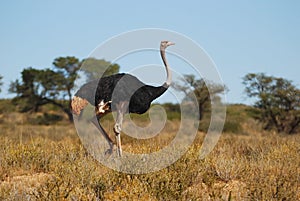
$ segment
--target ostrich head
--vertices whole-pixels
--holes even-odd
[[[175,45],[175,43],[168,41],[161,41],[160,48],[161,50],[165,50],[168,46]]]

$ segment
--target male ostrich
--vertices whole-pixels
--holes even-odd
[[[160,52],[167,74],[166,82],[162,85],[157,87],[145,84],[135,77],[129,74],[121,73],[101,78],[101,79],[91,81],[85,84],[77,91],[72,100],[71,105],[72,112],[77,116],[79,116],[84,108],[88,103],[95,106],[95,117],[91,119],[91,122],[98,128],[110,145],[109,153],[112,153],[114,144],[112,140],[100,124],[99,119],[109,112],[117,112],[116,120],[114,128],[116,139],[118,155],[122,156],[120,133],[124,114],[131,113],[143,114],[148,110],[152,101],[162,95],[167,90],[171,83],[172,78],[171,75],[171,71],[166,59],[165,50],[169,45],[174,45],[174,43],[167,41],[162,41],[160,45]]]

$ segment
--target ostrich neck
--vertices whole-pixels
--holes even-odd
[[[172,80],[172,76],[170,68],[167,61],[165,53],[165,49],[161,49],[160,51],[162,59],[166,69],[167,76],[166,83],[165,81],[164,85],[166,88],[170,86]]]

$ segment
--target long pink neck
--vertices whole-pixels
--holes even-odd
[[[165,66],[167,75],[166,83],[165,81],[164,86],[169,87],[171,85],[172,79],[172,75],[171,70],[168,64],[165,53],[165,49],[160,49],[161,57]]]

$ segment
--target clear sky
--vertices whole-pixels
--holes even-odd
[[[246,1],[142,1],[93,1],[57,0],[47,1],[29,0],[23,1],[5,0],[0,2],[0,24],[1,28],[0,37],[0,73],[4,78],[4,85],[0,94],[0,98],[12,97],[7,91],[10,82],[20,77],[20,73],[24,67],[44,68],[50,67],[54,58],[61,56],[75,56],[81,59],[87,57],[94,48],[107,39],[121,33],[135,29],[148,28],[160,28],[167,29],[181,33],[197,42],[211,57],[217,66],[221,76],[228,88],[227,101],[231,103],[245,103],[249,101],[243,92],[242,77],[249,72],[264,72],[270,75],[279,76],[291,80],[299,87],[300,77],[300,1],[279,1],[275,0],[263,1],[256,0]]]

